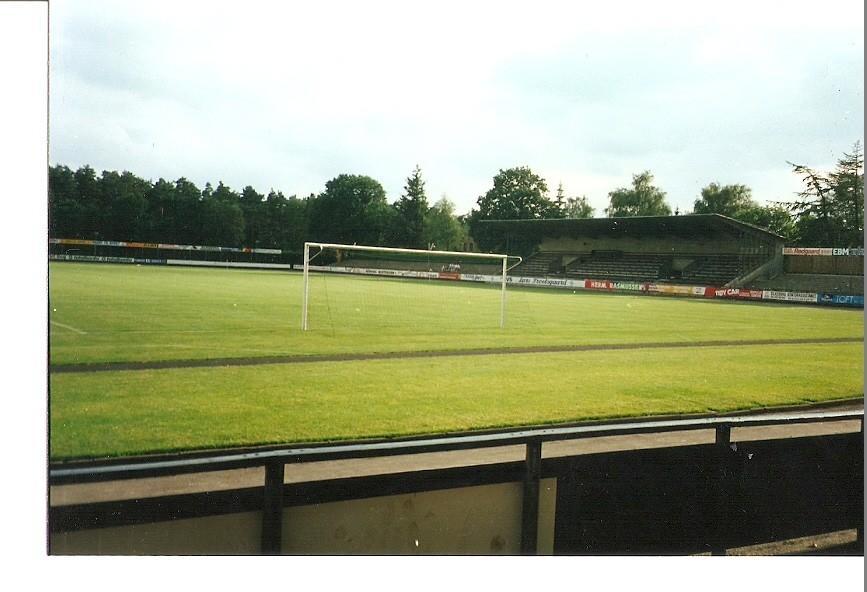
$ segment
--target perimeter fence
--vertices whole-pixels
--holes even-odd
[[[863,552],[863,412],[857,410],[618,422],[398,440],[357,442],[115,460],[54,463],[49,466],[49,552],[53,554],[402,554],[406,553],[459,554],[723,554],[736,547],[852,529],[857,529],[856,547]],[[286,469],[336,461],[376,459],[461,451],[465,456],[499,448],[520,452],[521,460],[454,463],[449,466],[335,478],[287,479]],[[226,470],[244,473],[240,486],[161,495],[160,479],[192,479]],[[143,484],[153,484],[151,493],[107,499],[77,499],[62,490]],[[598,443],[663,436],[675,439],[664,445],[605,448]],[[543,454],[543,448],[563,446],[567,441],[588,447],[580,453]],[[820,432],[833,422],[848,422],[849,429]],[[780,437],[773,430],[801,428],[800,435]],[[699,433],[713,434],[712,440],[702,444]]]

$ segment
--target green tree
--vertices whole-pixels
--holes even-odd
[[[386,200],[372,202],[366,209],[365,216],[370,232],[367,239],[367,243],[358,243],[386,246],[398,246],[393,240],[393,231],[398,225],[398,212],[393,204],[389,204]]]
[[[396,211],[392,222],[391,243],[397,246],[409,248],[425,248],[425,239],[424,234],[425,220],[429,207],[419,166],[417,165],[406,183],[403,194],[394,206]]]
[[[647,216],[664,216],[671,215],[671,209],[665,200],[666,193],[653,185],[653,176],[648,170],[633,176],[632,188],[619,188],[609,193],[610,206],[605,210],[609,217]]]
[[[309,209],[308,205],[309,199],[300,199],[293,195],[288,198],[282,209],[279,221],[282,233],[280,242],[277,247],[288,251],[301,252],[303,249],[303,244],[306,239],[308,230],[308,215]]]
[[[429,208],[425,217],[425,221],[423,237],[427,248],[438,250],[462,250],[467,238],[467,229],[455,215],[455,204],[444,196]]]
[[[202,244],[200,217],[202,193],[195,184],[182,176],[175,183],[173,194],[172,215],[172,242],[183,244]]]
[[[793,168],[793,172],[801,177],[804,187],[797,194],[797,200],[786,205],[795,218],[796,242],[801,245],[828,246],[863,246],[863,153],[860,142],[856,142],[851,154],[847,153],[838,161],[835,172],[823,173],[805,165],[789,163]]]
[[[835,171],[829,174],[829,181],[834,193],[833,202],[834,216],[841,228],[839,234],[841,242],[846,246],[862,246],[864,241],[863,233],[864,211],[864,179],[863,175],[864,159],[861,143],[856,141],[850,153],[844,153],[843,157],[839,160]]]
[[[74,173],[67,166],[60,165],[48,168],[49,235],[58,238],[84,238],[83,229],[85,225],[86,215],[84,208],[80,201],[77,183]]]
[[[244,219],[238,194],[220,181],[216,190],[208,182],[202,192],[202,199],[200,203],[199,230],[198,234],[201,244],[221,246],[241,246],[244,236]]]
[[[148,241],[170,243],[175,241],[174,230],[175,225],[174,212],[175,200],[173,184],[160,177],[150,188],[147,193],[149,228]]]
[[[201,244],[220,246],[231,246],[236,247],[240,246],[244,236],[244,224],[243,213],[239,204],[211,196],[203,200],[200,207],[200,214],[199,219],[200,229],[198,234]]]
[[[576,219],[593,218],[595,210],[590,204],[587,196],[567,197],[562,182],[559,183],[554,203],[556,207],[557,215],[551,217]]]
[[[94,234],[100,232],[101,228],[100,205],[99,200],[100,190],[99,183],[94,170],[88,165],[84,165],[75,171],[74,176],[76,185],[78,189],[78,202],[81,206],[82,224],[80,228],[80,236],[87,238],[93,238]]]
[[[476,220],[538,219],[552,217],[559,217],[556,204],[547,197],[548,188],[544,179],[537,175],[528,167],[517,167],[499,171],[493,179],[493,187],[484,195],[478,198],[477,203],[478,209],[472,210]]]
[[[99,181],[100,191],[101,216],[100,233],[104,238],[116,240],[143,240],[149,234],[150,221],[148,217],[148,201],[147,196],[151,188],[151,183],[127,171],[119,174],[114,171],[104,171]]]
[[[798,194],[798,199],[789,207],[796,219],[796,234],[798,243],[819,246],[835,246],[838,241],[838,233],[832,217],[832,189],[827,176],[807,166],[788,163],[793,167],[793,171],[801,177],[804,187]]]
[[[567,198],[564,213],[566,218],[575,219],[582,219],[591,218],[594,216],[595,210],[590,204],[588,198],[585,196],[578,196],[580,197]]]
[[[326,182],[325,190],[311,203],[310,224],[309,229],[311,241],[353,244],[381,245],[384,241],[389,209],[384,189],[379,182],[367,176],[342,174]]]
[[[212,193],[212,197],[215,199],[232,203],[238,203],[240,200],[240,195],[222,182],[220,181],[217,188]]]
[[[714,182],[705,187],[701,191],[701,198],[694,201],[694,214],[719,214],[733,218],[737,218],[739,212],[756,207],[757,203],[753,201],[750,188],[744,185],[738,184],[721,186]]]
[[[244,245],[254,247],[259,246],[259,242],[261,238],[261,231],[264,219],[263,218],[265,209],[263,205],[265,196],[257,192],[253,187],[248,185],[242,191],[239,198],[239,202],[244,215],[245,224],[244,239]]]
[[[786,208],[776,205],[762,206],[752,199],[751,189],[745,185],[737,184],[721,186],[717,183],[711,183],[701,190],[701,197],[694,202],[694,214],[709,214],[714,213],[724,215],[771,231],[785,237],[794,235],[794,221]]]
[[[301,252],[307,236],[308,212],[308,205],[317,198],[312,195],[307,199],[299,199],[293,195],[287,199],[282,192],[271,189],[265,200],[260,206],[260,222],[258,228],[259,233],[256,246],[268,248],[277,248],[296,253]]]
[[[470,232],[481,249],[487,251],[503,249],[503,237],[480,222],[487,220],[500,220],[558,218],[563,216],[555,203],[547,197],[548,189],[545,180],[536,174],[528,167],[516,167],[499,171],[493,178],[493,187],[477,199],[477,205],[466,218]]]
[[[257,231],[257,245],[266,248],[280,248],[284,240],[284,235],[283,220],[285,207],[288,201],[282,193],[271,189],[261,207]]]
[[[788,209],[777,204],[772,204],[767,206],[756,205],[739,210],[734,217],[739,220],[765,229],[787,238],[791,237],[795,235],[795,228],[794,221]]]

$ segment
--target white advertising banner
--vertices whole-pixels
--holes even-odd
[[[292,264],[277,264],[246,262],[232,262],[210,261],[186,260],[168,259],[164,262],[169,265],[192,266],[214,267],[248,268],[283,269],[292,269]]]
[[[569,288],[573,289],[580,288],[584,289],[584,280],[579,280],[563,278],[533,277],[525,276],[507,277],[508,283],[516,285],[550,287]]]
[[[665,284],[646,284],[646,291],[651,292],[665,294],[683,295],[704,296],[706,288],[703,286],[689,286]]]
[[[319,271],[354,274],[409,278],[426,279],[439,279],[439,272],[426,272],[405,270],[382,269],[358,267],[332,266],[323,266],[309,265],[310,271]]]
[[[492,283],[497,281],[501,281],[501,276],[497,276],[481,274],[471,274],[461,273],[460,276],[461,280],[466,281],[481,282]]]
[[[818,301],[818,293],[800,292],[777,291],[769,290],[763,290],[762,294],[762,298],[767,300],[788,301],[795,302],[814,303]]]
[[[783,255],[796,256],[864,256],[864,248],[829,248],[825,247],[821,248],[817,247],[785,247],[783,250]]]

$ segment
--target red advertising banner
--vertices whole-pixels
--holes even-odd
[[[456,272],[447,272],[442,271],[438,272],[438,279],[453,280],[461,280],[461,274]]]
[[[748,299],[760,300],[763,298],[763,294],[762,290],[755,290],[744,288],[707,288],[705,292],[705,297],[725,298]]]
[[[608,290],[645,291],[645,285],[637,282],[621,281],[595,280],[585,280],[584,285],[585,289]]]

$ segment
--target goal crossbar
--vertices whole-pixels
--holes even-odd
[[[523,262],[521,257],[504,254],[478,253],[454,251],[446,251],[355,245],[331,243],[305,242],[303,256],[303,290],[302,313],[302,330],[306,331],[308,327],[309,270],[309,265],[311,260],[310,251],[311,247],[320,249],[312,256],[314,257],[326,249],[387,253],[422,254],[446,257],[454,257],[496,260],[502,260],[500,328],[505,326],[506,287],[508,271]],[[508,267],[508,259],[516,259],[517,262]]]

